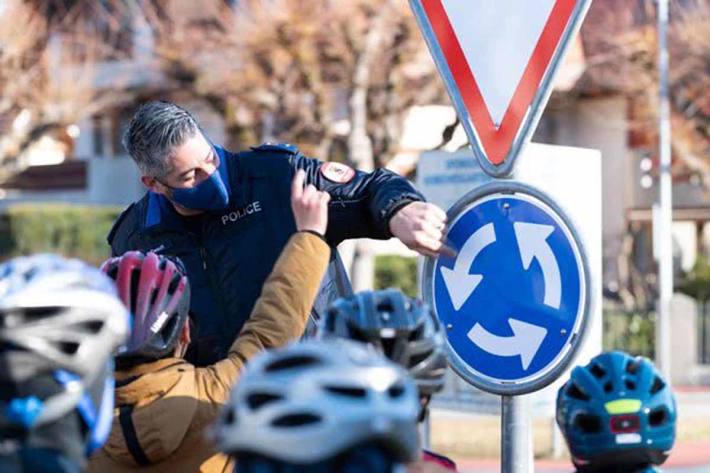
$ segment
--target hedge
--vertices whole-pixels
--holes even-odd
[[[417,286],[417,258],[392,255],[383,255],[375,257],[375,289],[382,289],[392,287],[399,288],[406,294],[413,297],[417,296],[418,291]]]
[[[58,253],[70,257],[76,257],[95,265],[101,263],[111,252],[105,238],[121,209],[116,207],[92,206],[64,204],[19,204],[10,206],[0,217],[0,259],[6,259],[15,256],[46,252]]]
[[[700,303],[704,303],[710,300],[710,262],[706,256],[701,255],[697,259],[691,271],[687,274],[678,282],[677,286],[678,291],[683,293],[695,299]]]

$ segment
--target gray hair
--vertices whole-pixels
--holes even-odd
[[[168,161],[174,148],[182,144],[201,130],[195,118],[186,110],[173,103],[162,101],[152,101],[141,106],[132,119],[123,137],[123,144],[127,151],[135,162],[142,173],[147,176],[160,178],[165,176],[172,170]]]

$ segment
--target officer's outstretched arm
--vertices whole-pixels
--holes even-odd
[[[303,169],[307,176],[306,182],[313,185],[319,190],[327,192],[331,195],[328,230],[326,237],[329,243],[334,246],[347,239],[364,237],[379,239],[386,239],[392,237],[389,225],[390,218],[404,206],[415,201],[424,201],[423,196],[404,178],[386,169],[378,169],[370,173],[355,170],[340,163],[324,162],[297,154],[290,157],[294,170]]]
[[[329,262],[330,248],[322,236],[326,229],[328,220],[328,203],[330,196],[326,193],[318,191],[311,185],[304,187],[305,173],[297,173],[293,183],[291,203],[299,232],[293,235],[282,252],[265,284],[250,316],[229,351],[227,358],[209,367],[198,370],[198,382],[201,398],[211,400],[215,408],[225,402],[233,385],[247,361],[256,354],[268,348],[278,347],[300,337],[304,331],[307,319]]]

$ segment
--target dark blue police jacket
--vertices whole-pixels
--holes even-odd
[[[384,239],[392,237],[388,225],[390,217],[406,204],[424,199],[407,180],[383,168],[370,173],[329,172],[329,164],[303,156],[293,145],[265,144],[244,152],[234,153],[215,147],[221,159],[226,159],[231,191],[229,208],[222,211],[209,211],[200,216],[186,218],[179,215],[167,199],[151,192],[127,208],[118,218],[108,236],[113,255],[120,255],[129,250],[153,251],[180,258],[186,267],[191,285],[191,311],[197,324],[197,337],[194,336],[188,359],[198,365],[210,364],[223,358],[252,310],[264,282],[289,238],[296,230],[290,203],[291,182],[297,168],[307,172],[307,182],[330,194],[329,219],[326,239],[332,248],[346,239],[362,237]],[[316,320],[332,300],[350,292],[350,284],[334,248],[330,265],[311,315]]]

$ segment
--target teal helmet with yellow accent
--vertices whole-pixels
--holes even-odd
[[[556,419],[569,447],[574,464],[580,472],[597,472],[632,471],[652,465],[660,465],[665,461],[674,443],[677,412],[675,399],[672,390],[650,360],[642,357],[635,357],[623,352],[616,351],[599,354],[586,365],[575,367],[569,380],[558,391]]]

